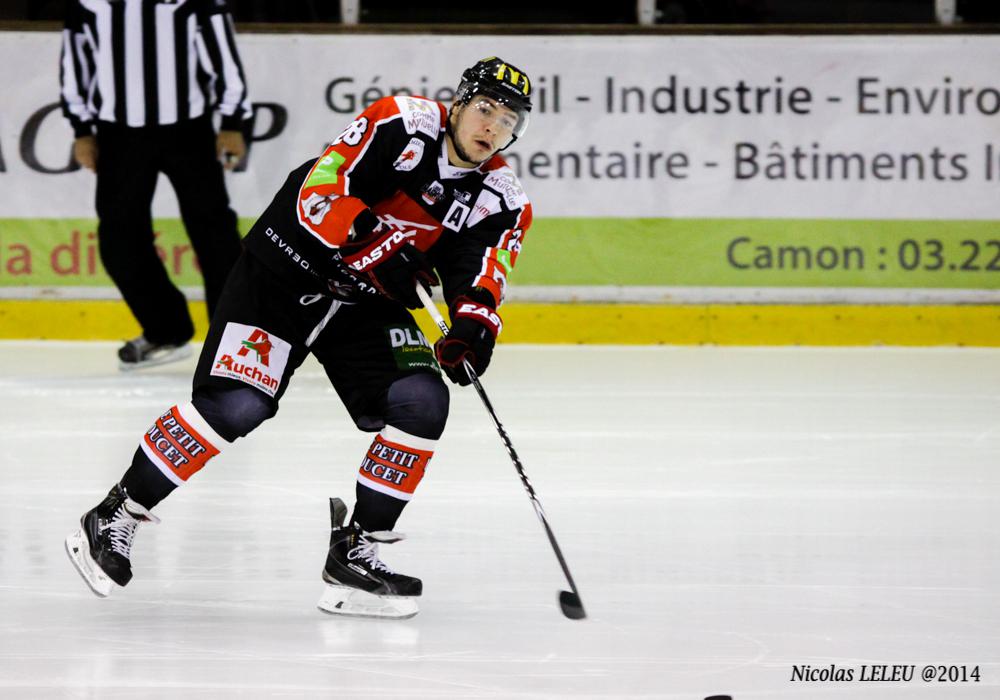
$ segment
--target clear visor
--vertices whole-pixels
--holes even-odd
[[[487,125],[508,143],[514,138],[520,138],[526,130],[529,122],[529,112],[525,109],[516,107],[508,103],[504,99],[486,95],[475,95],[469,102],[466,109],[474,114],[476,118]]]

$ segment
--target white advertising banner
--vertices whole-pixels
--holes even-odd
[[[529,72],[535,108],[526,134],[505,153],[533,202],[535,218],[514,275],[514,294],[544,300],[693,301],[996,301],[1000,292],[1000,38],[993,36],[535,36],[307,35],[241,33],[238,38],[254,108],[248,160],[225,177],[244,231],[269,202],[289,171],[321,152],[367,105],[388,94],[415,93],[449,103],[463,69],[485,56],[498,55]],[[7,88],[0,103],[0,296],[114,295],[114,288],[100,265],[93,176],[70,162],[72,134],[58,107],[58,33],[0,33],[0,77]],[[200,273],[166,178],[161,178],[153,207],[157,248],[175,282],[189,290],[201,289]]]
[[[366,104],[390,92],[411,92],[448,101],[463,69],[485,55],[497,54],[526,70],[533,79],[535,108],[528,133],[509,152],[540,217],[896,219],[1000,220],[1000,39],[993,36],[563,36],[271,35],[243,33],[238,40],[257,114],[250,157],[245,170],[227,176],[235,207],[241,216],[256,216],[289,170],[320,151]],[[0,35],[0,81],[5,87],[0,110],[0,218],[65,218],[93,216],[93,177],[70,166],[71,131],[58,110],[58,33],[4,33]],[[176,216],[176,200],[163,180],[155,204],[156,216]]]

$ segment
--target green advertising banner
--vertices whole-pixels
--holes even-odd
[[[847,287],[951,289],[1000,289],[1000,221],[965,221],[726,219],[587,219],[555,218],[537,220],[530,230],[512,280],[515,286],[619,286]],[[0,219],[0,288],[31,287],[111,287],[111,282],[100,265],[95,221],[86,219]],[[162,260],[178,286],[198,287],[202,284],[197,262],[179,219],[160,219],[155,222],[155,241]],[[240,228],[245,232],[253,222],[243,218]]]
[[[16,287],[114,287],[101,265],[97,239],[97,222],[93,219],[0,219],[0,289]],[[172,279],[180,286],[202,286],[201,276],[194,253],[180,219],[163,219],[154,221],[154,234],[158,253]],[[253,222],[248,220],[240,220],[241,230],[245,232]]]
[[[1000,289],[1000,221],[881,221],[762,219],[553,219],[537,221],[527,236],[514,281],[519,284],[554,285],[729,286],[738,287],[828,287]]]

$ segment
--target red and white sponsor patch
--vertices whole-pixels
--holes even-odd
[[[495,194],[483,188],[480,193],[470,215],[466,221],[466,227],[471,228],[481,221],[492,215],[500,213],[502,211],[500,198]]]
[[[158,418],[144,436],[141,448],[149,458],[169,480],[179,485],[200,469],[225,446],[229,444],[208,425],[192,404],[188,403],[182,406],[174,406]]]
[[[407,134],[423,133],[436,139],[443,127],[441,109],[436,102],[423,98],[401,95],[394,98],[397,108],[403,119]]]
[[[355,254],[343,257],[343,261],[358,272],[366,272],[380,263],[383,258],[388,258],[403,245],[408,243],[410,239],[414,239],[417,235],[416,231],[393,230],[385,234],[377,241]]]
[[[374,439],[359,469],[358,480],[362,485],[401,500],[410,501],[416,488],[422,479],[435,447],[436,441],[417,437],[387,425]]]
[[[230,378],[246,383],[273,397],[277,393],[289,356],[291,347],[289,343],[262,329],[252,326],[231,322],[227,325],[217,349],[211,375]]]
[[[502,329],[502,322],[498,313],[489,307],[472,301],[460,301],[457,306],[454,315],[456,319],[463,317],[473,319],[489,328],[495,337],[498,336]]]
[[[498,192],[503,198],[509,210],[516,210],[527,205],[529,201],[517,176],[510,167],[504,167],[490,171],[484,179],[482,183]]]

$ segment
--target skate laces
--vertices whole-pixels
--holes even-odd
[[[134,518],[125,508],[124,503],[116,510],[112,519],[99,527],[99,531],[110,530],[109,537],[113,551],[128,558],[137,527],[140,521]]]
[[[110,529],[109,536],[112,550],[128,559],[138,525],[143,521],[158,523],[159,519],[144,508],[139,505],[140,513],[133,513],[126,507],[126,503],[122,503],[108,522],[99,526],[99,533]]]
[[[379,542],[391,543],[403,538],[402,534],[385,531],[380,531],[371,533],[365,533],[359,537],[359,543],[346,554],[349,561],[359,559],[366,563],[371,569],[392,575],[396,573],[378,558]]]

